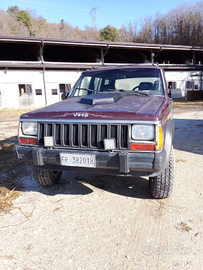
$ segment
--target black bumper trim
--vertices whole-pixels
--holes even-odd
[[[128,175],[145,175],[154,176],[160,173],[163,168],[164,162],[165,164],[166,151],[164,150],[158,153],[146,153],[130,152],[126,151],[116,152],[109,152],[87,151],[68,150],[60,149],[49,149],[38,147],[16,145],[15,148],[18,158],[28,161],[32,161],[34,166],[37,166],[45,169],[62,170],[68,170],[72,171],[81,170],[81,168],[77,167],[72,167],[64,166],[60,165],[60,153],[93,154],[96,156],[96,168],[82,168],[83,171],[89,171],[97,173],[112,174],[110,171],[117,175],[121,174]]]

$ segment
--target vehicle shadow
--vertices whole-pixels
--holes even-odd
[[[178,150],[199,154],[203,155],[203,145],[202,141],[203,135],[203,120],[185,119],[174,119],[175,123],[175,132],[173,142],[174,148]]]
[[[97,174],[85,173],[75,173],[75,177],[76,179],[79,183],[89,187],[90,187],[94,192],[95,188],[112,193],[123,196],[137,198],[148,199],[152,199],[152,197],[149,192],[149,182],[147,178],[141,177],[137,177],[117,176],[113,176]],[[67,180],[69,172],[64,172],[63,175],[62,180],[68,181]]]
[[[4,182],[3,185],[1,183],[0,186],[6,187],[7,185],[10,189],[14,188],[19,191],[26,192],[39,192],[43,194],[48,196],[63,195],[87,195],[91,193],[96,191],[96,189],[100,189],[102,191],[106,191],[115,194],[128,197],[147,199],[153,199],[149,192],[148,181],[146,178],[139,177],[135,178],[129,177],[121,177],[101,175],[88,173],[76,172],[63,172],[60,182],[50,187],[42,187],[36,183],[32,173],[32,167],[27,167],[29,174],[18,180],[13,183],[13,186],[9,183]]]
[[[0,142],[0,197],[1,195],[1,187],[11,190],[26,192],[39,192],[49,196],[54,196],[58,194],[77,195],[86,195],[94,192],[96,188],[123,196],[146,199],[151,198],[148,187],[148,180],[140,177],[135,178],[127,177],[119,177],[96,174],[79,172],[63,172],[61,181],[57,184],[51,187],[43,187],[37,184],[33,176],[31,164],[27,164],[22,160],[18,160],[14,150],[14,146],[17,141],[17,137],[15,136]]]

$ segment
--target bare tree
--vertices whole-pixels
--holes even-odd
[[[94,27],[92,27],[86,26],[85,29],[85,31],[83,31],[83,35],[81,37],[82,40],[84,37],[84,40],[94,40],[99,41],[100,39],[100,34],[98,30]]]
[[[146,17],[141,23],[141,28],[142,30],[138,32],[137,39],[136,37],[137,42],[144,43],[154,43],[153,26],[153,24],[152,17]]]
[[[137,25],[136,23],[132,24],[132,22],[130,22],[126,25],[128,26],[122,25],[122,26],[118,31],[120,39],[120,41],[125,42],[134,42],[136,38],[137,30]]]
[[[102,33],[105,31],[105,39],[113,41],[131,42],[150,43],[154,43],[161,44],[165,43],[170,44],[175,44],[203,46],[203,1],[199,1],[192,5],[180,5],[165,14],[156,13],[154,17],[147,17],[141,20],[141,22],[130,22],[123,26],[118,31],[113,25],[100,30],[94,27],[86,26],[85,30],[81,30],[78,26],[75,27],[63,20],[59,23],[48,23],[46,19],[36,14],[36,11],[32,10],[22,11],[16,6],[12,6],[8,8],[7,12],[3,10],[0,10],[0,35],[28,36],[33,35],[39,37],[56,38],[85,40],[98,40],[103,39]],[[141,25],[138,32],[138,23]],[[110,33],[107,32],[110,28]],[[114,38],[111,37],[115,34]]]

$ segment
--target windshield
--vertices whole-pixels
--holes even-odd
[[[77,96],[83,96],[95,93],[118,91],[123,92],[127,94],[134,94],[157,95],[163,95],[164,93],[163,88],[163,84],[160,70],[151,68],[135,68],[131,69],[123,69],[105,70],[101,70],[93,72],[85,72],[79,79],[75,85],[71,94],[70,97]]]

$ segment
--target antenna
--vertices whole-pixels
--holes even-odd
[[[97,28],[96,19],[97,13],[97,9],[98,11],[99,7],[95,7],[91,9],[89,13],[92,17],[92,23],[94,28]]]

